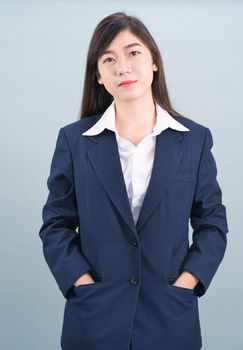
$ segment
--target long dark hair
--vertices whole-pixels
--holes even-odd
[[[99,84],[97,80],[98,67],[97,62],[111,42],[119,32],[128,29],[131,33],[139,38],[149,49],[152,55],[153,61],[157,66],[158,70],[154,72],[154,75],[152,85],[152,93],[154,101],[156,102],[170,114],[177,116],[182,116],[172,108],[169,97],[166,84],[162,60],[159,49],[153,38],[144,24],[136,17],[127,15],[123,12],[116,12],[104,18],[96,27],[90,42],[87,56],[85,76],[82,101],[78,119],[81,119],[93,115],[103,113],[113,101],[113,96],[105,89],[104,85]]]

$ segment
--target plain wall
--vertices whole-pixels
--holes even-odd
[[[94,28],[103,17],[120,10],[139,17],[149,29],[161,50],[170,97],[174,108],[186,116],[210,128],[214,140],[213,153],[217,163],[219,183],[221,187],[229,225],[228,244],[225,256],[207,292],[199,301],[200,315],[204,350],[243,350],[243,300],[242,264],[243,238],[241,221],[243,216],[242,201],[242,152],[242,136],[243,132],[242,105],[242,36],[243,4],[239,1],[82,1],[0,1],[0,68],[1,122],[0,134],[1,170],[1,212],[0,276],[1,280],[0,297],[0,348],[6,350],[49,350],[60,349],[60,338],[64,305],[65,301],[44,260],[41,241],[38,234],[42,223],[41,212],[48,193],[46,184],[58,132],[61,127],[77,120],[81,99],[87,50]]]

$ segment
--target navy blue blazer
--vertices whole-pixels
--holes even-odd
[[[103,114],[97,114],[72,123],[61,128],[59,132],[47,182],[49,193],[42,212],[43,224],[39,232],[46,261],[65,299],[65,306],[61,339],[61,345],[64,350],[162,350],[199,350],[202,344],[198,305],[198,299],[205,294],[224,255],[227,242],[226,235],[228,231],[225,207],[222,203],[222,193],[216,178],[217,174],[216,162],[211,151],[213,144],[212,134],[208,128],[186,117],[173,117],[189,129],[187,133],[168,128],[156,137],[155,155],[151,177],[137,224],[135,226],[127,194],[121,166],[115,133],[107,129],[97,136],[83,136],[82,133],[90,128]],[[172,286],[172,282],[186,269],[200,280],[194,289]],[[72,283],[88,270],[95,282],[74,287]],[[189,244],[188,231],[189,220],[193,230],[192,245]]]

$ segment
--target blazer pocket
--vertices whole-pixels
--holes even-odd
[[[103,283],[103,279],[101,277],[97,277],[93,276],[92,277],[94,281],[95,282],[88,283],[84,283],[77,286],[73,286],[75,290],[76,289],[77,290],[78,289],[82,289],[86,287],[91,287],[98,284],[102,284]]]
[[[168,285],[176,290],[180,291],[193,292],[194,294],[195,290],[194,288],[189,288],[178,286],[173,285],[173,284],[177,278],[168,278]]]
[[[188,172],[181,171],[177,172],[174,178],[174,181],[183,182],[192,182],[195,175],[195,173],[193,172]]]

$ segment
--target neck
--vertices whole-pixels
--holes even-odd
[[[124,129],[128,130],[132,130],[134,131],[144,129],[152,129],[155,124],[156,118],[156,111],[154,102],[152,98],[137,99],[130,101],[115,101],[116,121],[116,125]]]

